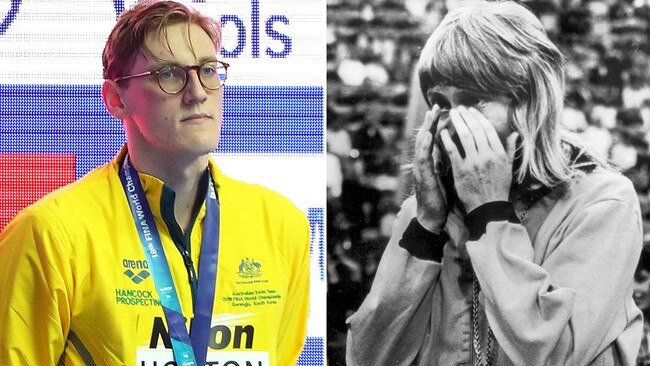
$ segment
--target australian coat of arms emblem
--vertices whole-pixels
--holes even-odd
[[[239,266],[239,270],[238,275],[241,277],[246,278],[259,277],[262,273],[262,265],[258,262],[253,259],[249,258],[244,258],[246,259],[242,259],[241,263]]]

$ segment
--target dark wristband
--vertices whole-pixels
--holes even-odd
[[[507,221],[513,223],[520,223],[520,221],[516,214],[512,203],[505,201],[492,201],[484,204],[474,209],[465,216],[464,222],[469,232],[469,236],[468,240],[473,241],[478,240],[486,231],[487,223],[494,221]]]
[[[420,225],[416,218],[413,218],[406,229],[398,244],[401,247],[408,251],[413,256],[420,259],[440,262],[442,259],[444,246],[448,239],[448,235],[443,231],[439,234],[432,233]]]

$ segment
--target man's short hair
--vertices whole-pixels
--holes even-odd
[[[548,37],[541,22],[526,7],[511,1],[496,2],[488,1],[469,1],[450,11],[431,35],[422,52],[418,66],[420,84],[425,98],[428,89],[437,85],[452,86],[470,90],[485,96],[505,97],[510,101],[509,112],[509,123],[512,130],[519,133],[521,140],[521,165],[515,177],[520,184],[529,178],[552,187],[569,181],[574,172],[569,166],[568,158],[563,154],[559,131],[564,102],[565,78],[565,58]]]
[[[172,1],[157,1],[142,1],[120,15],[117,22],[109,36],[102,55],[103,69],[103,76],[105,80],[112,80],[129,72],[139,52],[144,51],[146,37],[152,32],[157,33],[162,39],[167,40],[167,27],[178,23],[195,24],[201,27],[211,39],[218,53],[221,46],[221,26],[219,22],[197,11],[182,4]]]

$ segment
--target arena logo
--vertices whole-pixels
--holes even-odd
[[[150,275],[149,271],[147,271],[148,267],[148,262],[145,260],[133,260],[123,259],[122,263],[124,268],[127,268],[123,273],[128,277],[135,283],[138,284],[147,279]],[[136,270],[141,270],[136,273],[131,269]]]

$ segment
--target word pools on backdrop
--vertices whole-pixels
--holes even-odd
[[[272,58],[285,58],[292,52],[292,40],[290,36],[281,32],[277,29],[276,24],[280,23],[284,25],[289,25],[290,21],[286,15],[278,14],[269,15],[264,21],[264,34],[261,33],[262,19],[260,19],[260,4],[259,0],[251,0],[250,15],[250,22],[247,30],[247,24],[239,15],[233,14],[224,14],[219,18],[225,32],[232,26],[236,27],[237,33],[237,42],[235,47],[231,49],[221,48],[221,55],[225,58],[236,58],[240,56],[246,48],[247,39],[250,39],[251,58],[260,58],[260,41],[262,34],[271,44],[264,49],[264,54]],[[1,14],[3,20],[0,24],[0,35],[2,35],[10,28],[20,11],[22,0],[12,0],[10,7]],[[112,1],[116,16],[122,13],[125,8],[125,1],[114,0]],[[196,0],[192,3],[203,4],[206,0]],[[281,46],[277,47],[278,41]],[[250,34],[247,33],[250,28]]]

